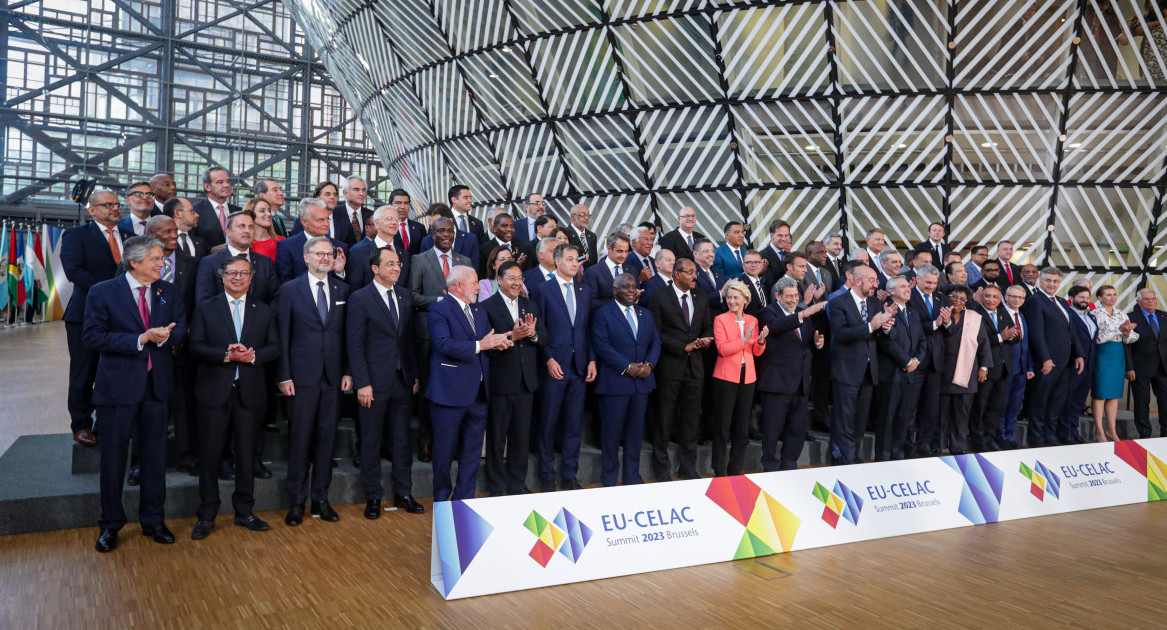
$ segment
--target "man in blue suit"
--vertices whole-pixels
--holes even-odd
[[[130,213],[118,222],[118,229],[122,232],[123,238],[147,235],[145,223],[151,217],[163,213],[154,205],[154,195],[148,182],[137,182],[127,187],[125,201]]]
[[[352,381],[345,356],[345,330],[348,287],[328,274],[334,265],[335,245],[326,236],[309,238],[302,246],[302,257],[308,273],[283,284],[280,288],[277,311],[281,348],[277,371],[278,388],[288,399],[289,448],[287,482],[292,504],[284,520],[289,527],[302,524],[305,501],[311,496],[311,512],[325,521],[334,522],[340,519],[327,500],[332,474],[332,458],[341,391],[352,390]],[[313,469],[309,488],[308,466]]]
[[[657,291],[671,287],[673,281],[672,277],[676,258],[672,251],[662,248],[657,253],[654,259],[654,266],[656,273],[650,278],[641,284],[642,293],[638,302],[645,305],[651,304],[652,295]]]
[[[249,295],[256,300],[265,304],[271,304],[275,299],[279,284],[273,262],[265,256],[251,251],[254,223],[254,217],[249,213],[237,212],[231,214],[227,220],[227,242],[226,247],[201,259],[199,265],[195,287],[195,299],[197,304],[224,292],[224,285],[218,273],[224,261],[231,258],[242,258],[252,263],[256,269],[251,280]]]
[[[455,252],[470,259],[473,268],[477,269],[480,262],[480,243],[476,234],[459,229],[455,223],[455,237],[451,249]],[[430,224],[432,230],[439,218],[449,218],[453,222],[453,214],[447,207],[435,204],[426,210],[426,217]],[[420,251],[424,252],[433,248],[434,244],[433,234],[428,234],[421,242]],[[481,221],[469,216],[480,225]]]
[[[1022,310],[1030,327],[1029,344],[1034,364],[1038,369],[1030,396],[1030,419],[1028,441],[1030,447],[1051,446],[1058,445],[1057,427],[1064,410],[1063,402],[1068,394],[1070,370],[1081,374],[1085,367],[1076,337],[1073,333],[1071,317],[1075,317],[1067,303],[1056,295],[1061,279],[1061,272],[1055,267],[1048,267],[1040,271],[1039,287],[1027,300]]]
[[[610,301],[614,278],[624,272],[623,268],[630,250],[630,241],[624,234],[614,233],[609,235],[606,242],[607,256],[586,270],[584,276],[584,285],[589,290],[591,298],[589,309],[593,312],[602,305]]]
[[[635,304],[638,295],[637,280],[633,275],[625,273],[617,276],[613,283],[614,301],[608,301],[593,313],[591,326],[593,345],[598,363],[596,387],[602,419],[601,434],[602,471],[600,480],[604,486],[616,486],[622,471],[624,485],[641,484],[640,459],[645,417],[649,395],[656,387],[653,371],[660,355],[660,341],[651,312]],[[624,446],[622,462],[618,452],[622,442]]]
[[[131,434],[137,445],[142,476],[139,515],[143,535],[150,536],[158,543],[171,544],[175,538],[164,522],[167,411],[172,387],[172,348],[183,341],[186,331],[185,313],[180,293],[174,285],[161,280],[163,249],[160,242],[147,236],[127,239],[122,257],[126,273],[94,286],[89,293],[84,314],[84,343],[100,354],[92,399],[97,411],[98,425],[102,433],[100,481],[101,513],[96,551],[109,552],[117,547],[118,532],[127,520],[121,497]]]
[[[552,492],[556,486],[554,446],[557,430],[562,426],[562,461],[560,473],[560,487],[565,490],[580,490],[577,474],[586,383],[596,379],[596,367],[588,333],[590,293],[583,284],[575,279],[579,269],[579,247],[572,244],[561,244],[555,249],[556,275],[553,279],[528,289],[547,326],[548,338],[546,345],[541,348],[540,359],[547,370],[541,370],[539,413],[539,473],[542,492]]]
[[[922,377],[918,370],[927,353],[927,341],[918,317],[909,307],[913,289],[908,280],[901,276],[893,276],[886,281],[886,286],[891,302],[895,304],[894,323],[885,333],[876,336],[878,368],[878,384],[874,392],[875,424],[875,461],[904,460],[908,428],[914,423],[917,409],[916,400],[907,395],[913,383]]]
[[[511,348],[511,331],[496,333],[491,329],[485,309],[476,304],[478,292],[478,275],[472,267],[454,266],[447,277],[447,295],[430,306],[427,319],[432,346],[429,383],[425,394],[431,405],[431,417],[434,431],[433,466],[434,501],[473,499],[475,495],[477,471],[480,463],[487,417],[489,366],[487,350]],[[457,482],[452,481],[450,470],[456,454],[459,468]]]
[[[64,314],[68,348],[70,358],[67,405],[71,420],[71,431],[76,442],[86,446],[96,446],[99,440],[93,431],[93,387],[99,354],[87,346],[83,339],[83,325],[88,291],[95,285],[115,277],[122,257],[122,239],[117,227],[120,214],[120,205],[117,195],[109,190],[97,190],[88,199],[88,212],[93,219],[91,223],[67,229],[62,237],[61,260],[66,276],[73,284],[73,293]]]
[[[739,221],[730,221],[724,227],[725,242],[716,249],[712,268],[726,278],[737,278],[743,273],[744,255],[746,250],[743,246],[745,238],[744,228]]]
[[[360,434],[360,461],[361,481],[366,497],[365,518],[379,519],[383,494],[381,479],[381,455],[383,431],[388,425],[392,443],[392,475],[394,486],[394,506],[419,515],[425,508],[413,498],[411,472],[413,460],[410,437],[412,397],[419,389],[416,364],[417,340],[413,326],[411,292],[398,284],[402,271],[401,262],[389,238],[387,246],[374,250],[364,259],[374,278],[366,286],[353,292],[349,299],[346,344],[359,407],[357,411]],[[374,216],[380,230],[386,221],[396,227],[395,216],[382,213],[388,207],[381,207]]]
[[[514,225],[515,229],[514,240],[522,244],[538,240],[535,230],[535,221],[546,212],[546,204],[542,195],[534,192],[526,196],[524,205],[525,215],[517,220]]]
[[[1026,290],[1020,286],[1010,286],[1005,291],[1005,312],[1013,323],[1017,333],[1017,343],[1009,345],[1010,361],[1012,368],[1006,388],[1005,399],[997,435],[997,443],[1001,448],[1010,450],[1018,448],[1015,438],[1017,421],[1021,411],[1028,381],[1034,377],[1035,373],[1030,352],[1028,338],[1030,331],[1024,315],[1020,311],[1026,300]]]
[[[299,204],[299,214],[304,230],[277,243],[276,270],[280,283],[285,283],[304,274],[307,269],[303,253],[305,244],[310,238],[327,237],[330,212],[324,202],[316,198],[302,198]],[[343,281],[347,259],[347,249],[343,242],[334,238],[330,238],[335,254],[331,261],[330,271]]]
[[[1097,324],[1089,313],[1090,301],[1090,289],[1084,286],[1073,286],[1068,293],[1069,303],[1071,307],[1073,330],[1077,346],[1081,352],[1085,367],[1080,373],[1071,373],[1068,382],[1067,396],[1065,400],[1064,411],[1056,428],[1057,436],[1062,443],[1082,443],[1080,435],[1080,419],[1092,386],[1095,363],[1095,339],[1098,329]]]
[[[538,263],[523,272],[523,282],[529,293],[535,286],[555,277],[556,271],[554,255],[555,248],[560,244],[557,239],[550,237],[537,241],[537,246],[531,249],[535,252],[533,257]]]

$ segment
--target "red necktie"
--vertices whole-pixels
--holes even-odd
[[[441,256],[442,260],[442,264],[444,277],[448,277],[450,272],[450,268],[448,260],[448,254],[442,254]]]
[[[409,246],[409,242],[407,222],[403,219],[400,223],[399,233],[405,250],[408,250]]]
[[[1005,271],[1010,284],[1011,286],[1013,283],[1013,277],[1011,271],[1011,263],[1005,263],[1004,266]]]

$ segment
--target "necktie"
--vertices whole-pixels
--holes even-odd
[[[226,234],[227,230],[226,225],[226,214],[224,206],[221,204],[217,204],[216,208],[220,222],[220,224],[224,234]]]
[[[744,262],[741,253],[740,249],[734,251],[735,258],[736,258],[740,266],[744,266]]]
[[[473,334],[477,335],[476,329],[474,321],[474,316],[472,311],[469,305],[464,305],[464,312],[469,322],[470,327],[473,333]]]
[[[642,259],[643,265],[643,267],[653,269],[654,274],[655,274],[655,270],[652,265],[650,260],[647,257]]]
[[[636,315],[632,313],[632,306],[624,306],[624,315],[628,320],[628,325],[632,327],[632,338],[636,340]]]
[[[760,278],[756,281],[759,298],[759,303],[761,307],[765,307],[767,305],[766,294],[763,286],[763,282]]]
[[[578,236],[583,253],[586,257],[589,253],[588,241],[586,233],[582,231],[578,231]]]
[[[399,317],[394,299],[393,298],[393,290],[387,290],[386,295],[391,321],[395,328],[399,328]]]
[[[400,221],[399,233],[402,243],[403,247],[408,251],[409,245],[408,228],[407,223],[404,219]]]
[[[998,322],[997,317],[995,311],[989,313],[991,319],[993,324],[993,331],[998,333]]]
[[[358,241],[363,237],[363,231],[361,227],[357,211],[354,210],[351,215],[351,220],[354,233]]]
[[[115,237],[112,228],[107,228],[106,231],[108,235],[108,241],[115,264],[120,264],[121,260],[121,255],[119,243]]]
[[[146,286],[141,286],[137,288],[139,293],[138,306],[139,314],[146,331],[150,328],[150,315],[148,305],[145,296],[147,288]],[[148,353],[148,371],[152,370],[152,357],[147,349]]]
[[[686,241],[691,253],[693,246],[693,238],[691,234],[686,237]]]
[[[246,261],[250,262],[249,256],[247,252],[239,252],[241,253],[237,254],[237,258]]]
[[[547,279],[548,281],[552,280],[554,276],[554,272],[548,272],[547,275]]]
[[[822,285],[823,283],[822,277],[820,269],[816,268],[814,272],[816,280],[819,285]]]
[[[448,254],[441,254],[442,261],[443,275],[448,278],[449,272],[450,272],[450,268],[448,260]]]
[[[189,255],[194,256],[193,248],[187,233],[183,232],[185,233],[180,234],[180,245],[182,250]]]
[[[134,222],[135,234],[139,236],[144,235],[145,231],[145,221],[135,220]]]
[[[935,319],[935,314],[933,309],[933,305],[932,301],[931,294],[925,294],[924,297],[929,313],[930,319]]]
[[[1013,278],[1011,270],[1011,263],[1004,263],[1003,267],[1005,271],[1010,285],[1014,284],[1013,283]]]
[[[619,276],[621,273],[621,269],[619,264],[616,264],[614,268],[614,272],[613,277]]]
[[[163,268],[161,276],[163,280],[169,282],[173,282],[173,275],[172,277],[173,270],[170,258],[168,257],[163,259]]]
[[[690,308],[688,302],[688,293],[686,293],[681,295],[681,309],[683,317],[687,325],[691,325],[691,313]]]
[[[241,342],[242,318],[241,307],[243,300],[241,299],[232,300],[233,307],[232,312],[232,317],[237,341]],[[237,365],[236,367],[234,379],[238,381],[239,375],[239,369]]]
[[[571,323],[574,325],[576,317],[576,307],[574,295],[573,286],[571,283],[564,283],[562,286],[564,291],[565,301]]]
[[[1160,334],[1160,328],[1158,320],[1157,313],[1152,312],[1150,316],[1147,319],[1149,323],[1155,338],[1158,338]]]
[[[861,318],[864,322],[868,322],[868,310],[866,300],[860,301],[860,312]]]
[[[318,311],[322,324],[326,323],[328,314],[328,303],[326,295],[324,291],[324,281],[317,281],[317,294],[316,298]]]
[[[464,232],[469,233],[469,229],[468,227],[466,215],[459,215],[459,221],[460,229]]]
[[[776,251],[777,255],[780,261],[784,261],[784,254],[783,250],[779,249],[777,250]]]

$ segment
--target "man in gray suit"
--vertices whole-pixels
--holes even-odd
[[[446,294],[448,277],[452,268],[459,265],[473,267],[471,260],[467,257],[452,251],[456,232],[452,219],[443,216],[434,222],[432,231],[434,247],[411,258],[410,280],[409,284],[415,307],[415,329],[419,340],[420,355],[417,365],[428,366],[432,347],[427,321],[429,307],[443,298]],[[419,411],[418,460],[427,463],[432,460],[433,435],[432,422],[429,416],[427,404],[418,404],[413,407]],[[419,396],[422,403],[429,383],[429,369],[420,369],[418,374],[420,382]]]

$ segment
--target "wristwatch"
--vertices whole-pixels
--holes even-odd
[[[224,359],[223,361],[225,364],[230,363],[229,351],[228,351],[226,352],[225,353]]]

